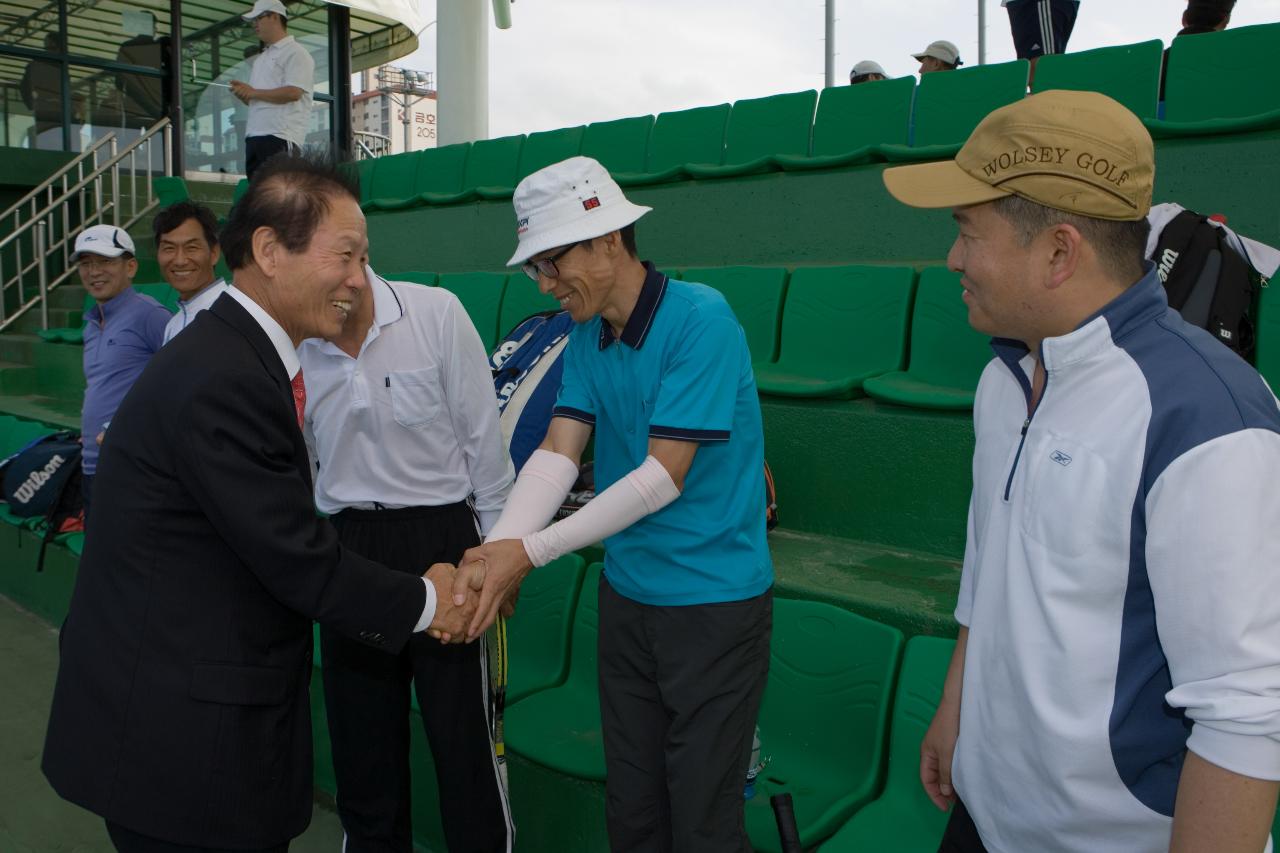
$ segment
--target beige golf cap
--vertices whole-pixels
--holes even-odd
[[[888,168],[882,176],[889,192],[900,201],[913,207],[940,208],[977,204],[1013,195],[1069,213],[1105,220],[1132,221],[1145,218],[1151,205],[1154,177],[1154,149],[1150,134],[1135,115],[1108,96],[1092,92],[1054,90],[1032,95],[992,112],[980,123],[952,161]]]
[[[618,230],[636,221],[652,209],[628,202],[617,184],[601,164],[589,157],[575,156],[532,173],[518,184],[513,195],[513,204],[516,216],[518,245],[507,265],[517,265],[546,250],[587,240]]]
[[[963,64],[957,46],[948,40],[939,40],[931,43],[922,51],[911,55],[919,62],[926,57],[932,57],[949,65],[958,66]]]

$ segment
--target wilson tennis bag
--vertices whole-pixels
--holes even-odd
[[[83,529],[83,515],[81,485],[81,458],[82,448],[77,432],[63,431],[40,437],[1,463],[3,497],[11,514],[18,517],[42,519],[44,527],[36,571],[42,571],[46,546],[59,534]]]
[[[1169,303],[1189,323],[1206,329],[1220,341],[1251,362],[1254,346],[1254,310],[1262,279],[1247,260],[1228,243],[1226,231],[1210,223],[1208,218],[1193,211],[1184,210],[1167,223],[1161,231],[1151,258],[1157,265],[1157,273],[1165,287]]]

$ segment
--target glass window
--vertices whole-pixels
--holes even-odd
[[[3,87],[4,128],[0,135],[0,146],[63,150],[62,115],[62,88],[61,63],[47,59],[28,59],[24,57],[0,56],[0,83]]]

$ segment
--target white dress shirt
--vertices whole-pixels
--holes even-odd
[[[178,305],[178,310],[167,324],[164,330],[163,344],[166,344],[192,321],[198,313],[210,307],[229,287],[223,279],[218,278],[188,300],[179,300]]]
[[[306,376],[307,398],[304,433],[317,468],[316,499],[319,510],[332,514],[346,508],[437,506],[472,499],[484,533],[498,518],[514,478],[514,470],[502,439],[496,397],[484,346],[458,299],[446,290],[406,282],[388,282],[371,272],[369,293],[374,305],[374,320],[356,358],[352,358],[332,343],[317,339],[304,341],[298,352]]]
[[[298,100],[282,104],[275,104],[256,98],[249,103],[245,136],[249,137],[258,136],[276,136],[301,147],[306,135],[312,106],[315,64],[308,51],[291,36],[287,35],[262,51],[253,59],[249,85],[257,89],[269,90],[285,86],[295,86],[304,92]]]
[[[227,294],[238,302],[260,326],[267,335],[280,358],[285,370],[291,381],[301,368],[298,356],[291,339],[278,322],[250,297],[236,287],[228,287]],[[423,611],[414,629],[416,633],[427,629],[434,618],[437,601],[433,584],[424,577],[423,581],[426,589],[426,597]],[[309,377],[304,375],[304,384],[309,383]],[[310,410],[310,402],[306,408]]]

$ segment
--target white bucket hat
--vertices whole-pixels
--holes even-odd
[[[517,265],[546,250],[587,240],[618,230],[636,221],[652,209],[628,202],[617,184],[601,164],[589,157],[575,156],[537,171],[522,180],[514,191],[513,202],[517,223],[518,245],[507,265]]]
[[[119,227],[108,225],[94,225],[83,230],[76,238],[72,260],[77,262],[83,254],[91,254],[111,258],[119,257],[127,252],[132,255],[136,255],[134,243],[128,233]]]

